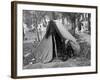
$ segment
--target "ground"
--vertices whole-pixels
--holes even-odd
[[[26,66],[25,64],[23,68],[25,69],[29,69],[44,68],[50,68],[65,67],[70,67],[85,66],[90,66],[91,64],[90,59],[91,61],[90,53],[91,55],[90,50],[91,48],[90,47],[91,43],[90,45],[91,41],[90,40],[90,35],[86,33],[78,33],[77,35],[77,39],[81,47],[81,50],[79,55],[75,57],[69,58],[68,60],[64,61],[64,62],[58,59],[55,59],[51,62],[45,64],[41,63],[36,63],[32,64],[31,60]],[[24,51],[24,55],[27,56],[26,54],[28,53],[28,55],[32,54],[30,53],[33,49],[34,51],[34,48],[32,44],[32,41],[30,40],[27,42],[28,41],[24,42],[24,46],[25,50]]]
[[[71,67],[84,66],[89,66],[90,65],[90,61],[89,60],[84,58],[82,59],[78,57],[74,59],[73,58],[66,60],[68,61],[63,62],[59,60],[53,61],[49,63],[44,64],[42,63],[28,64],[30,65],[24,66],[24,69],[33,69],[46,68],[51,68],[64,67]]]

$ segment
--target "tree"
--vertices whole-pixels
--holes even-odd
[[[72,27],[72,35],[75,35],[75,30],[77,25],[76,24],[76,19],[79,19],[81,14],[82,13],[73,13],[70,12],[66,13],[62,13],[63,15],[63,17],[69,17],[70,21],[71,19]]]
[[[88,29],[91,34],[91,27],[90,24],[91,26],[90,18],[91,20],[91,16],[92,15],[88,14],[88,25],[89,23],[88,28]]]
[[[45,16],[47,12],[45,11],[31,11],[31,12],[33,16],[33,20],[32,21],[36,29],[38,41],[40,41],[40,39],[38,29],[38,24],[42,21],[40,20],[44,19],[44,15]]]

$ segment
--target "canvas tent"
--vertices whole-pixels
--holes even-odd
[[[77,54],[79,52],[80,48],[79,44],[77,43],[75,38],[67,31],[69,30],[66,30],[64,26],[60,22],[55,20],[56,21],[50,21],[47,28],[45,36],[43,38],[40,43],[37,47],[33,52],[32,54],[34,55],[36,62],[46,63],[52,61],[54,55],[55,56],[57,57],[57,55],[62,54],[64,53],[62,52],[61,52],[64,46],[64,45],[61,44],[65,44],[65,41],[67,46],[67,42],[70,41],[70,43],[74,51],[77,51]]]

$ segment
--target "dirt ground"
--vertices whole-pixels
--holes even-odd
[[[46,68],[52,68],[65,67],[76,67],[80,66],[78,67],[83,66],[90,66],[90,60],[84,58],[82,59],[78,57],[74,59],[68,59],[67,61],[63,62],[59,60],[53,61],[49,63],[43,64],[44,63],[39,63],[31,64],[24,66],[24,69],[33,69]]]

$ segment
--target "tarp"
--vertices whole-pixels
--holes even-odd
[[[72,46],[75,51],[80,51],[80,47],[76,40],[74,36],[72,36],[70,32],[65,28],[63,24],[56,20],[55,22],[59,31],[63,37],[67,40],[68,40],[72,41],[70,42]]]
[[[50,21],[48,25],[46,34],[45,35],[40,43],[34,51],[33,53],[35,57],[37,63],[38,62],[45,63],[50,62],[53,58],[54,50],[53,49],[57,50],[54,48],[54,45],[58,44],[52,41],[55,41],[53,40],[54,36],[52,35],[56,35],[52,33],[56,33],[55,32],[59,34],[57,35],[59,35],[66,40],[70,40],[71,42],[71,44],[74,50],[78,52],[80,50],[80,46],[79,45],[76,41],[76,39],[67,31],[69,30],[66,30],[62,23],[58,21],[54,20],[56,21]]]

